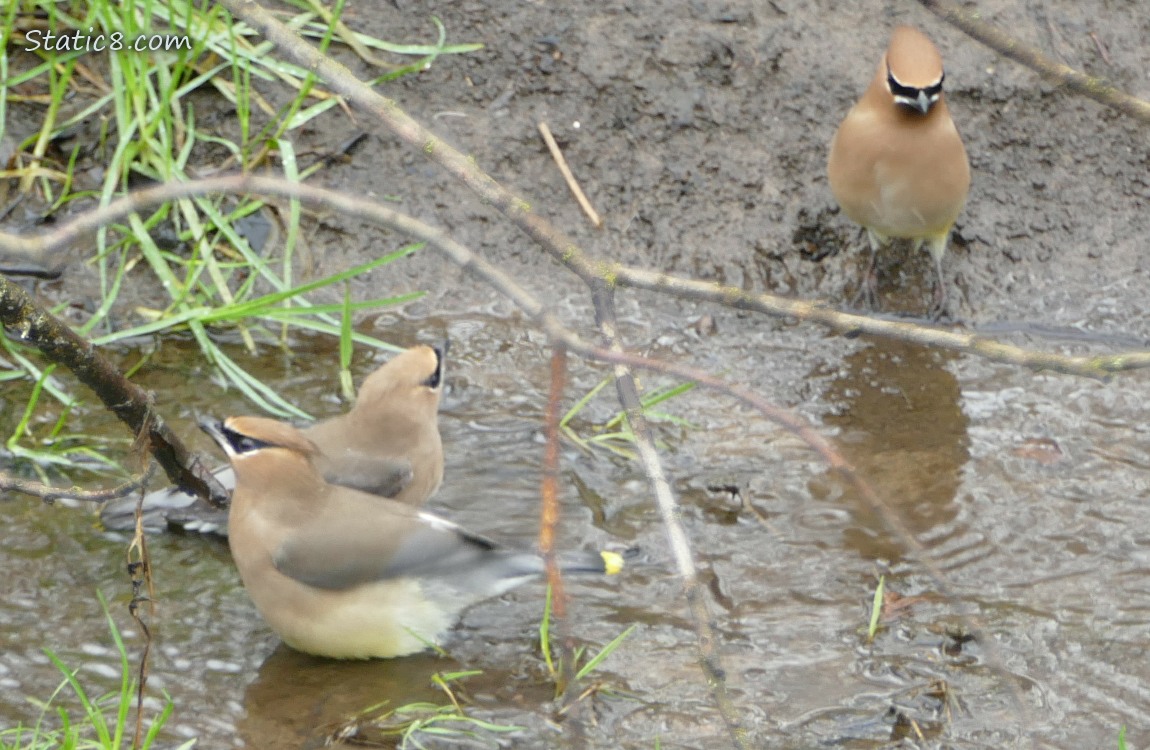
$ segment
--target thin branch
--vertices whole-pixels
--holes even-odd
[[[140,629],[144,641],[137,672],[135,737],[133,748],[142,747],[141,741],[143,734],[145,690],[149,675],[150,655],[153,642],[152,633],[140,611],[140,604],[147,604],[148,617],[155,617],[154,594],[151,561],[142,524],[142,503],[145,495],[142,488],[137,502],[136,527],[134,537],[127,550],[127,567],[132,587],[132,597],[128,607],[130,615]]]
[[[975,333],[951,331],[904,321],[885,319],[837,311],[820,302],[794,299],[684,278],[643,269],[615,266],[605,272],[613,282],[623,286],[664,293],[680,298],[711,302],[735,309],[760,312],[774,317],[789,318],[818,324],[848,336],[867,334],[978,356],[989,361],[1104,380],[1117,373],[1150,367],[1150,351],[1138,350],[1095,356],[1070,356],[1027,349],[1009,344]]]
[[[70,488],[59,488],[29,480],[20,480],[0,472],[0,491],[12,491],[40,498],[47,504],[52,504],[58,500],[74,500],[97,503],[120,498],[142,489],[150,482],[155,472],[155,464],[151,464],[145,473],[124,483],[108,489],[87,491],[74,486]]]
[[[692,615],[701,665],[715,704],[736,747],[744,749],[749,747],[747,732],[727,691],[726,676],[712,623],[713,618],[702,586],[699,580],[689,538],[681,521],[681,509],[658,455],[651,429],[644,413],[640,397],[630,364],[616,361],[614,371],[617,392],[634,436],[639,457],[652,489],[673,557],[682,582],[685,597]],[[610,354],[624,355],[618,336],[612,286],[599,282],[591,288],[597,321]]]
[[[585,746],[586,739],[582,721],[578,712],[574,641],[566,611],[567,597],[555,550],[555,535],[560,516],[559,493],[559,455],[561,407],[566,378],[567,364],[566,348],[558,342],[552,349],[548,403],[544,423],[545,445],[541,493],[540,548],[544,558],[551,599],[552,631],[558,636],[559,646],[558,670],[555,675],[559,694],[559,713],[568,717],[566,725],[568,740],[576,747]]]
[[[592,265],[580,256],[571,256],[580,266],[579,277],[587,283],[599,282],[654,291],[685,299],[709,301],[726,307],[819,324],[848,336],[864,334],[881,336],[983,357],[990,361],[1104,380],[1116,373],[1150,368],[1150,352],[1141,349],[1105,355],[1071,356],[1029,350],[977,334],[948,331],[904,321],[887,320],[834,310],[821,302],[795,299],[678,277],[664,273],[605,263]],[[84,239],[87,233],[152,205],[191,196],[217,192],[235,194],[252,193],[298,199],[398,231],[427,242],[463,268],[480,259],[443,232],[373,201],[306,184],[292,183],[279,178],[248,175],[232,175],[156,186],[121,197],[102,207],[85,212],[47,233],[29,236],[0,232],[0,250],[28,245],[56,249]],[[496,287],[533,317],[543,306],[498,269],[485,263],[483,274],[490,279],[502,279]]]
[[[182,487],[188,487],[215,503],[226,505],[228,495],[205,467],[193,457],[175,434],[155,411],[152,395],[129,381],[89,342],[30,298],[20,286],[0,275],[0,322],[8,334],[39,349],[48,360],[64,365],[83,383],[92,389],[110,411],[131,428],[135,436],[147,435],[146,445],[171,479]],[[64,245],[45,243],[41,247],[59,248]],[[5,234],[0,240],[19,239]]]
[[[1145,123],[1150,124],[1150,102],[1129,95],[1101,79],[1084,74],[1066,65],[1053,61],[1034,48],[1026,45],[989,24],[980,20],[978,11],[967,11],[942,0],[918,0],[921,4],[944,20],[990,48],[1034,71],[1048,81],[1085,96]]]

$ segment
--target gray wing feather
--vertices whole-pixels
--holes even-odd
[[[540,574],[543,569],[541,559],[535,554],[504,549],[491,540],[470,533],[440,518],[414,511],[397,503],[370,498],[364,502],[357,492],[355,504],[341,503],[313,522],[312,528],[295,533],[281,544],[272,559],[279,571],[299,581],[318,588],[340,590],[368,583],[406,577],[442,583],[451,588],[481,596],[504,589],[502,582],[511,579],[519,580]],[[366,503],[377,507],[366,509]]]
[[[394,497],[411,483],[414,475],[411,463],[405,459],[384,458],[349,449],[341,451],[338,456],[324,456],[319,465],[325,481],[383,497]]]

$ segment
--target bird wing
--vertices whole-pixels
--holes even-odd
[[[340,590],[367,583],[403,577],[438,578],[476,565],[498,548],[494,542],[467,532],[443,519],[414,511],[397,503],[370,496],[344,491],[343,496],[355,495],[355,501],[331,504],[305,527],[286,536],[273,555],[273,563],[279,571],[296,580],[318,588]]]
[[[376,456],[351,449],[345,449],[335,456],[323,456],[319,467],[324,477],[325,481],[371,494],[389,498],[397,495],[410,484],[414,476],[411,462],[405,459]]]

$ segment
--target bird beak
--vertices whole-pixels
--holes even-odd
[[[437,360],[436,365],[436,370],[428,381],[428,385],[432,388],[437,388],[441,386],[443,377],[445,360],[449,347],[449,341],[445,338],[442,343],[431,347],[436,355]]]
[[[198,426],[214,440],[229,457],[233,456],[235,452],[229,442],[224,432],[224,426],[222,421],[206,417],[200,417],[197,421]]]
[[[928,95],[925,90],[920,89],[918,93],[917,99],[913,102],[913,106],[925,115],[929,110],[932,103]]]
[[[931,97],[926,90],[919,89],[916,96],[913,98],[904,94],[894,96],[895,102],[900,105],[924,115],[928,113],[933,103]]]

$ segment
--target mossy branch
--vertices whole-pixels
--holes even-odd
[[[91,388],[110,411],[131,428],[138,441],[145,445],[171,479],[180,486],[189,488],[221,507],[227,503],[228,493],[188,450],[156,411],[152,395],[129,381],[89,342],[30,298],[21,287],[4,276],[0,276],[0,322],[9,335],[39,349],[48,360],[66,366],[84,384]],[[18,237],[4,234],[0,245],[10,246]],[[63,246],[48,242],[45,246],[55,248]]]

